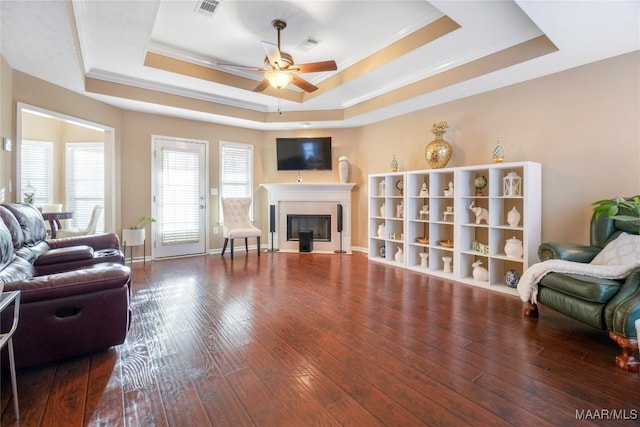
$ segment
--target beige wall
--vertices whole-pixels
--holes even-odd
[[[15,122],[13,118],[12,87],[12,69],[3,57],[0,55],[0,145],[3,138],[10,138],[14,143],[15,134],[14,130]],[[7,152],[0,146],[0,203],[12,200],[12,189],[10,185],[12,173],[12,152]]]
[[[117,200],[123,211],[117,221],[118,227],[132,223],[139,216],[150,211],[151,135],[157,135],[206,140],[210,142],[210,187],[218,187],[218,140],[253,144],[255,148],[255,189],[258,225],[267,233],[266,193],[257,186],[264,182],[293,182],[297,173],[275,171],[275,136],[332,136],[334,144],[334,166],[339,155],[347,155],[352,165],[351,181],[356,183],[353,196],[353,242],[355,246],[366,247],[366,174],[387,171],[393,154],[397,155],[401,170],[425,169],[424,147],[433,137],[429,131],[434,121],[447,120],[452,127],[444,137],[453,144],[454,154],[449,165],[457,166],[489,163],[496,136],[500,135],[506,148],[506,161],[533,160],[543,164],[543,240],[567,240],[586,242],[588,235],[589,205],[594,200],[620,194],[640,194],[640,52],[630,54],[416,112],[360,128],[289,132],[265,132],[128,111],[120,110],[14,71],[12,88],[14,100],[115,127],[117,175],[123,186]],[[330,172],[304,172],[305,182],[338,181],[336,168]],[[210,223],[217,223],[217,197],[211,197]],[[221,247],[220,236],[212,236],[209,246],[213,249]]]
[[[430,131],[432,122],[447,120],[451,127],[444,136],[453,146],[453,155],[448,166],[460,166],[490,163],[492,150],[499,134],[506,149],[506,161],[534,161],[542,163],[542,241],[553,240],[587,242],[590,205],[593,201],[618,195],[640,194],[640,52],[622,56],[427,109],[364,127],[360,141],[360,156],[365,174],[386,171],[393,154],[397,155],[401,170],[428,168],[424,156],[424,146],[434,138]],[[355,242],[363,247],[366,243],[366,221],[362,215]],[[366,198],[362,196],[359,200],[361,214],[366,212]]]

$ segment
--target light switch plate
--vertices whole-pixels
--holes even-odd
[[[6,151],[11,151],[12,149],[12,143],[11,139],[3,137],[3,149]]]

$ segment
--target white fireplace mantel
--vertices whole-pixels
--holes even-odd
[[[299,248],[297,241],[287,241],[287,214],[331,214],[331,242],[314,242],[314,252],[333,252],[340,249],[342,240],[342,247],[347,253],[351,253],[351,192],[355,184],[351,183],[344,184],[340,183],[275,183],[273,184],[261,184],[268,192],[268,204],[275,206],[275,220],[276,228],[273,234],[269,231],[269,248],[273,242],[273,247],[288,252],[298,252]],[[342,237],[337,231],[337,204],[342,205],[343,219],[343,226]]]

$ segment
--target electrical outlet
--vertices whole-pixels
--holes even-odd
[[[219,234],[219,227],[215,226],[213,228],[213,234],[215,235]]]

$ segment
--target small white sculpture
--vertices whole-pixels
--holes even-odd
[[[482,261],[478,260],[476,262],[472,263],[473,268],[472,273],[473,279],[479,281],[488,281],[488,270],[485,268],[480,266],[482,263]]]
[[[519,223],[521,218],[521,214],[520,213],[515,206],[508,212],[507,217],[507,222],[509,226],[514,227],[518,226]]]
[[[446,273],[450,273],[452,272],[452,268],[451,264],[452,260],[452,257],[450,257],[444,256],[446,257],[442,257],[443,265],[444,263],[443,270]]]
[[[428,184],[424,183],[422,185],[421,191],[420,189],[419,197],[428,197],[429,195],[428,188],[427,190],[427,185]]]
[[[396,207],[396,217],[399,218],[403,218],[404,210],[403,202],[401,201]]]
[[[480,224],[480,222],[484,220],[487,225],[488,223],[488,210],[484,208],[475,206],[475,201],[472,201],[469,207],[469,209],[473,212],[474,212],[476,218],[475,223],[476,224]]]
[[[378,226],[377,233],[378,237],[384,239],[385,237],[385,225],[383,224],[379,224]]]
[[[421,268],[428,268],[428,256],[429,256],[428,252],[420,252],[419,255],[421,260],[420,264]]]
[[[385,203],[383,202],[380,208],[380,216],[383,217],[385,216],[385,209],[386,211]]]
[[[429,213],[429,206],[425,204],[419,212],[419,215],[420,219],[428,219]]]
[[[402,264],[404,256],[403,251],[401,247],[398,247],[395,256],[395,261]]]

